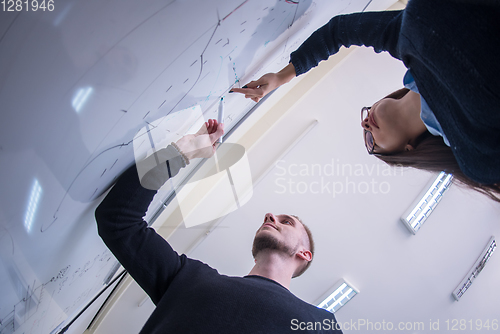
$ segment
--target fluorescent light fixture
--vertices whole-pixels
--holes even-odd
[[[30,198],[29,200],[24,223],[25,228],[28,233],[30,232],[32,227],[34,216],[38,207],[39,200],[42,192],[42,189],[37,179],[36,178],[32,187]]]
[[[358,290],[345,280],[341,278],[329,291],[333,291],[332,293],[326,292],[326,299],[324,296],[320,299],[323,299],[317,306],[326,310],[330,312],[335,313],[355,296],[360,292]]]
[[[93,91],[93,87],[87,87],[85,88],[80,88],[77,92],[75,96],[72,101],[72,106],[77,113],[78,113],[87,101]]]
[[[415,204],[410,207],[401,218],[409,230],[414,234],[418,231],[427,218],[428,218],[452,183],[453,175],[441,172],[433,182],[418,197]]]
[[[485,265],[488,261],[496,248],[496,243],[495,238],[496,237],[492,236],[489,241],[485,248],[480,255],[469,272],[453,292],[452,294],[456,301],[459,301],[463,295],[470,287],[472,283],[483,269]]]

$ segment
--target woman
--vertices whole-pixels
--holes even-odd
[[[500,84],[498,79],[500,64],[497,60],[500,48],[496,42],[500,33],[500,5],[492,1],[447,1],[411,0],[404,11],[367,12],[336,16],[310,36],[291,56],[290,63],[278,73],[269,73],[239,89],[233,89],[256,102],[267,93],[316,66],[321,61],[336,53],[341,46],[361,45],[372,46],[376,52],[387,51],[394,57],[403,61],[408,70],[403,81],[406,87],[393,93],[377,102],[370,108],[363,108],[362,124],[368,151],[390,164],[398,164],[433,171],[445,171],[453,174],[457,180],[476,190],[485,193],[493,199],[500,202],[500,96]]]

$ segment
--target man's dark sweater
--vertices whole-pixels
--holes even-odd
[[[119,261],[150,297],[157,307],[142,329],[141,333],[217,333],[264,333],[268,334],[301,332],[312,333],[340,333],[333,314],[303,301],[296,297],[287,289],[275,281],[259,276],[231,277],[219,274],[216,270],[201,262],[176,253],[166,241],[148,226],[142,218],[157,191],[144,188],[139,180],[135,164],[124,173],[97,209],[96,216],[100,236]],[[150,180],[141,180],[143,184],[156,184],[152,179],[159,178],[164,182],[167,167],[164,163],[144,177]],[[170,157],[171,175],[175,175],[183,164],[180,157],[175,155],[175,150],[169,146],[165,157]],[[315,326],[315,330],[303,330],[308,327]]]
[[[420,93],[433,111],[450,143],[451,148],[462,171],[471,179],[480,183],[491,184],[500,183],[500,81],[497,77],[500,73],[500,47],[498,41],[500,34],[500,0],[458,0],[452,1],[436,0],[410,0],[404,11],[371,12],[337,16],[309,37],[290,57],[297,75],[304,73],[339,50],[341,46],[361,45],[372,46],[376,52],[387,51],[394,57],[403,61],[412,74]]]

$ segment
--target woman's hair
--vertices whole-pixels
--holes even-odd
[[[435,172],[444,172],[453,174],[454,178],[460,184],[484,194],[495,201],[500,202],[500,187],[497,185],[487,185],[478,183],[468,178],[461,170],[452,152],[451,148],[445,144],[442,137],[433,135],[427,131],[417,138],[416,144],[414,149],[409,151],[404,151],[388,155],[374,154],[377,158],[392,166],[412,167],[418,169]],[[403,88],[388,95],[386,98],[400,99],[408,93],[409,89]]]

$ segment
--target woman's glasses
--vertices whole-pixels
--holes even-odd
[[[374,140],[372,133],[364,128],[364,139],[366,148],[369,154],[373,154],[375,145]],[[361,118],[362,122],[367,118],[371,107],[363,107],[361,110]]]

